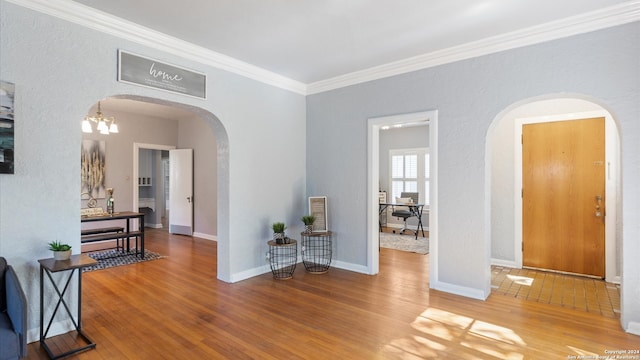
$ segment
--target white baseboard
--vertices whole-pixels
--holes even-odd
[[[230,282],[235,283],[241,281],[261,275],[272,271],[268,264],[262,266],[250,269],[233,274],[230,277]]]
[[[483,290],[461,286],[453,284],[441,282],[431,282],[429,286],[433,289],[453,294],[475,299],[482,300],[486,300],[490,293],[488,293]]]
[[[362,265],[356,264],[340,261],[335,261],[335,260],[331,262],[330,267],[332,267],[350,271],[366,274],[371,275],[369,272],[367,267]]]
[[[640,336],[640,322],[638,322],[630,321],[626,330],[629,333]]]
[[[194,232],[193,235],[195,237],[201,238],[206,240],[217,241],[217,235],[206,234],[204,233]]]
[[[491,265],[494,266],[499,266],[511,268],[519,268],[516,263],[515,261],[491,258]]]
[[[267,264],[231,275],[230,279],[231,283],[242,281],[247,279],[267,273],[271,272],[271,268],[269,264]],[[366,266],[339,261],[332,261],[329,268],[336,268],[370,275]],[[301,257],[299,255],[298,260],[297,267],[304,267]]]

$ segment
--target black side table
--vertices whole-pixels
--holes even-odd
[[[283,280],[292,279],[297,263],[297,241],[292,239],[291,238],[290,243],[283,244],[279,244],[272,240],[268,241],[269,249],[269,260],[274,279]]]
[[[86,336],[82,330],[81,316],[82,292],[82,268],[96,264],[97,261],[84,254],[70,256],[70,260],[56,260],[52,258],[37,260],[40,264],[40,342],[43,347],[51,359],[59,359],[86,350],[95,348],[96,344],[91,339]],[[74,325],[78,335],[88,344],[81,347],[69,350],[60,354],[53,354],[46,342],[46,337],[56,314],[62,304]],[[44,326],[44,276],[45,272],[58,297],[57,302],[53,312],[50,317],[46,330]],[[78,271],[78,295],[77,318],[74,317],[68,305],[65,301],[64,296],[77,269]],[[70,271],[69,275],[62,290],[59,289],[51,274],[63,271]]]
[[[301,233],[302,241],[302,258],[305,268],[309,273],[316,274],[326,273],[330,266],[332,255],[332,231],[327,231],[325,232],[313,232],[309,233],[303,232]]]

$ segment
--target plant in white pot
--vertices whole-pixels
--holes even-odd
[[[64,244],[59,241],[53,241],[48,244],[49,246],[49,250],[53,251],[54,259],[57,260],[69,260],[71,256],[71,246],[67,244]]]
[[[314,215],[306,215],[301,218],[301,221],[305,224],[305,228],[304,232],[308,234],[313,232],[313,225],[316,219]]]
[[[273,235],[273,239],[275,240],[277,244],[285,244],[286,242],[285,230],[286,228],[285,224],[281,222],[277,222],[272,224]]]

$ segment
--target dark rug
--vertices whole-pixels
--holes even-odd
[[[380,246],[384,248],[418,253],[419,254],[429,254],[429,239],[424,237],[418,237],[417,239],[412,235],[404,235],[380,232]]]
[[[157,253],[145,249],[144,259],[135,253],[135,249],[131,250],[131,252],[123,252],[116,249],[112,249],[110,250],[87,253],[88,256],[98,261],[99,262],[95,265],[83,268],[83,272],[105,269],[125,265],[164,258],[164,257]]]

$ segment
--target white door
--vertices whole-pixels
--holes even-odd
[[[169,151],[170,169],[169,194],[170,203],[169,218],[169,232],[174,234],[193,235],[193,149],[178,149]]]

